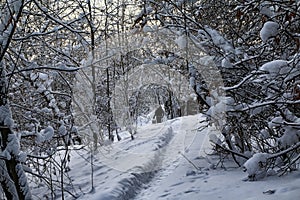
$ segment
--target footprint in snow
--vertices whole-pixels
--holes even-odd
[[[263,194],[265,194],[270,195],[275,193],[277,191],[275,190],[266,190],[268,191],[264,191]]]
[[[179,182],[177,183],[176,183],[172,185],[169,186],[172,187],[180,185],[184,183],[185,182]]]
[[[167,194],[160,195],[159,198],[162,198],[167,196],[171,194],[172,193],[165,193]]]

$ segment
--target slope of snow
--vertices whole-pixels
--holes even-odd
[[[91,170],[89,149],[72,152],[72,160],[70,166],[70,177],[74,182],[75,192],[79,199],[110,200],[128,199],[143,200],[165,200],[170,199],[174,200],[195,199],[229,199],[233,200],[248,199],[258,199],[262,200],[275,199],[298,199],[300,195],[300,172],[296,171],[283,177],[269,176],[259,181],[252,182],[246,181],[242,181],[248,176],[241,168],[237,168],[234,164],[228,161],[223,163],[224,168],[220,168],[217,157],[206,157],[206,153],[211,153],[209,141],[209,134],[218,135],[217,131],[210,127],[199,131],[198,128],[206,125],[200,114],[175,119],[159,124],[152,124],[139,127],[134,140],[131,140],[129,134],[125,132],[121,133],[123,140],[101,148],[94,156],[94,189],[91,188]],[[70,196],[66,196],[66,199],[74,199]],[[217,168],[214,167],[218,164]]]

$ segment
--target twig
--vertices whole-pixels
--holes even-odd
[[[182,153],[179,151],[178,153],[184,157],[195,169],[201,171],[201,168],[198,167],[189,159]]]

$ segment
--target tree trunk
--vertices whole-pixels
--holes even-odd
[[[7,198],[10,199],[14,199],[15,194],[11,194],[11,190],[9,190],[9,187],[6,181],[12,181],[14,184],[17,194],[17,195],[20,200],[22,199],[26,199],[26,192],[23,192],[21,188],[22,181],[18,175],[18,164],[20,164],[15,158],[13,155],[12,158],[9,160],[5,160],[5,163],[6,169],[11,180],[2,181],[1,183],[2,187],[3,188]],[[2,125],[4,124],[0,123],[0,129],[2,140],[2,144],[1,149],[3,152],[6,148],[9,142],[9,136],[10,134],[14,134],[10,129]],[[7,178],[9,177],[4,177]]]
[[[3,32],[8,32],[8,36],[0,45],[0,109],[1,113],[0,120],[0,145],[1,151],[5,151],[5,149],[10,156],[11,157],[4,160],[0,160],[0,182],[7,199],[30,199],[31,197],[25,174],[24,173],[21,163],[17,159],[19,148],[17,138],[12,131],[10,125],[6,121],[12,119],[7,119],[8,117],[11,118],[10,110],[9,109],[7,96],[8,92],[7,78],[3,61],[12,39],[17,26],[18,20],[20,19],[24,3],[24,0],[20,0],[18,1],[6,1],[6,4],[4,4],[0,11],[2,13],[1,18],[1,22],[4,26],[0,29],[0,37],[5,33]]]
[[[10,115],[10,111],[8,106],[7,95],[7,90],[6,77],[3,64],[0,60],[0,76],[1,74],[0,83],[0,106],[1,110],[0,127],[0,143],[2,152],[6,150],[10,154],[11,158],[0,162],[0,170],[1,174],[5,173],[0,179],[2,188],[8,200],[9,199],[30,199],[30,191],[28,190],[27,181],[23,171],[21,163],[17,159],[16,157],[19,150],[19,146],[15,147],[14,145],[18,145],[17,137],[14,134],[10,127],[5,122]],[[7,148],[9,145],[9,151]]]

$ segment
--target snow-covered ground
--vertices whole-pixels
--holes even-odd
[[[208,159],[204,157],[205,153],[210,151],[207,134],[215,131],[210,128],[207,128],[201,131],[196,130],[201,126],[200,120],[202,121],[201,115],[194,115],[175,119],[159,124],[152,124],[139,127],[134,140],[131,140],[129,135],[126,132],[122,133],[123,140],[100,148],[99,152],[94,155],[94,190],[91,190],[91,165],[89,164],[90,156],[87,150],[72,152],[72,156],[70,176],[74,181],[74,186],[80,199],[110,200],[119,199],[152,200],[161,199],[183,200],[188,199],[192,200],[197,199],[229,199],[233,200],[250,199],[275,199],[294,200],[300,198],[300,172],[297,171],[282,177],[271,176],[259,181],[251,182],[247,181],[243,181],[247,175],[241,168],[232,167],[235,166],[228,161],[224,163],[224,168],[220,168],[212,169],[212,164],[218,161],[212,157]]]

